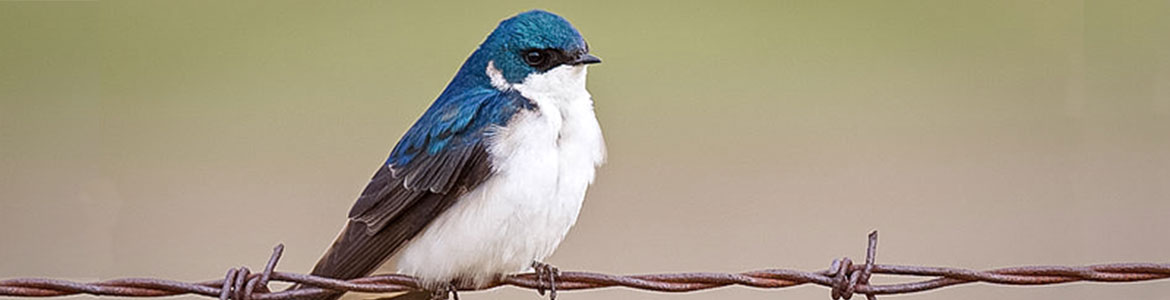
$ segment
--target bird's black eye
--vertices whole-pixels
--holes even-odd
[[[529,51],[523,54],[526,63],[531,66],[536,66],[541,64],[545,62],[546,58],[545,54],[538,50],[532,50],[534,51]]]

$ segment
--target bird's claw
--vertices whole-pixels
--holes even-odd
[[[537,288],[539,295],[543,296],[545,293],[546,287],[549,292],[549,300],[556,300],[557,287],[556,280],[561,274],[560,270],[556,267],[552,265],[540,262],[533,262],[532,266],[536,277],[537,281],[541,283]]]

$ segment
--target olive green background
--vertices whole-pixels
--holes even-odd
[[[501,19],[531,8],[547,8],[573,21],[605,63],[590,67],[589,85],[609,147],[609,159],[589,193],[578,224],[550,261],[564,269],[622,273],[747,270],[765,268],[824,269],[835,256],[863,257],[866,232],[881,230],[880,263],[986,268],[1021,265],[1170,261],[1170,22],[1168,1],[781,1],[723,2],[540,1],[444,3],[410,2],[190,1],[0,2],[0,278],[38,276],[90,280],[137,276],[193,280],[214,279],[234,265],[261,266],[276,243],[288,246],[279,270],[306,272],[340,229],[350,204],[400,135],[438,94],[465,58]],[[1071,284],[1047,287],[1005,287],[977,284],[889,299],[1169,299],[1170,281],[1131,284]],[[737,287],[678,295],[618,289],[562,293],[560,299],[826,299],[828,290],[811,286],[772,291]],[[533,291],[503,288],[488,292],[463,293],[464,299],[540,299]]]

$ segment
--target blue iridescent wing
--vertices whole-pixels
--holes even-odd
[[[461,193],[473,188],[489,175],[490,168],[486,155],[486,137],[493,126],[503,126],[519,110],[528,107],[528,101],[514,91],[504,92],[493,89],[474,89],[454,96],[441,96],[406,133],[392,151],[385,165],[379,169],[350,211],[349,218],[366,224],[371,232],[379,231],[405,209],[429,194],[444,194]]]

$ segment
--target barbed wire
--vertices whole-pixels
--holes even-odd
[[[539,290],[578,290],[615,287],[664,292],[689,292],[735,285],[759,288],[782,288],[811,284],[829,287],[832,299],[849,299],[855,294],[862,294],[872,300],[878,295],[913,293],[976,282],[1009,285],[1047,285],[1082,281],[1093,282],[1124,282],[1145,281],[1170,278],[1170,264],[1142,263],[1105,264],[1082,266],[1023,266],[980,271],[957,268],[876,264],[877,231],[870,233],[865,264],[856,265],[847,257],[834,260],[828,269],[814,272],[782,269],[769,269],[737,273],[718,273],[704,272],[638,275],[615,275],[586,272],[561,272],[554,284],[531,273],[506,276],[484,287],[454,286],[459,291],[485,290],[505,285]],[[247,267],[229,269],[224,279],[190,283],[163,279],[133,278],[84,283],[57,279],[27,278],[0,280],[0,296],[47,297],[83,294],[106,296],[155,297],[189,294],[239,300],[293,300],[346,292],[384,293],[419,290],[421,285],[414,277],[398,274],[377,275],[349,280],[338,280],[310,275],[274,271],[284,246],[277,245],[263,272],[254,275]],[[922,280],[903,283],[870,285],[869,279],[875,274],[929,277]],[[300,284],[306,288],[271,292],[267,286],[272,280]]]

